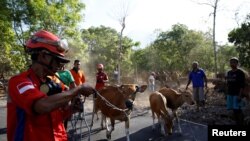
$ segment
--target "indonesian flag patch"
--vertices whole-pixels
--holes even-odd
[[[17,88],[20,94],[22,94],[28,90],[33,89],[35,88],[31,82],[24,82],[20,83],[18,86],[17,84]]]

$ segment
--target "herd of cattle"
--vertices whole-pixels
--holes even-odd
[[[125,128],[127,141],[130,141],[129,134],[129,127],[130,117],[133,107],[134,102],[136,97],[136,93],[143,93],[147,89],[147,85],[140,86],[133,84],[127,84],[119,86],[108,86],[104,88],[98,92],[96,92],[93,109],[92,120],[91,126],[93,126],[93,122],[94,118],[98,111],[101,111],[102,118],[101,121],[101,128],[106,128],[106,137],[111,140],[111,134],[115,127],[115,120],[124,121],[125,123]],[[161,132],[163,135],[172,134],[173,124],[173,120],[176,119],[178,126],[179,132],[182,132],[179,124],[179,120],[176,113],[177,109],[186,102],[191,105],[195,104],[194,103],[191,92],[187,91],[183,91],[179,90],[178,92],[174,89],[163,87],[158,91],[152,92],[149,96],[149,101],[152,113],[153,121],[152,129],[155,129],[155,113],[161,126]],[[108,117],[111,123],[111,127],[108,126]],[[105,125],[102,124],[105,123]]]
[[[125,84],[118,86],[113,85],[107,86],[95,94],[94,95],[94,101],[92,119],[91,127],[93,124],[94,116],[100,111],[102,116],[101,123],[101,128],[106,128],[106,137],[111,140],[111,134],[115,127],[115,120],[124,121],[127,140],[128,141],[130,140],[129,135],[130,117],[133,107],[137,92],[142,93],[147,89],[147,85],[139,86],[135,84]],[[151,108],[153,122],[152,129],[155,130],[155,115],[157,116],[160,127],[161,134],[168,135],[172,134],[174,123],[174,119],[177,123],[178,129],[181,134],[181,130],[177,113],[177,109],[185,103],[191,105],[195,104],[191,93],[188,89],[183,91],[181,90],[177,91],[173,89],[165,86],[164,82],[160,76],[158,76],[157,80],[162,81],[162,87],[158,91],[152,92],[149,96],[150,110]],[[226,92],[226,83],[225,79],[222,74],[219,78],[219,76],[215,79],[208,79],[214,86],[214,92]],[[246,86],[244,90],[244,95],[246,99],[250,101],[250,79],[248,76]],[[111,127],[108,126],[108,117],[111,123]],[[166,77],[163,74],[162,77]],[[176,76],[175,74],[171,76]],[[171,78],[176,79],[177,78]],[[105,123],[105,125],[102,124]]]
[[[98,111],[100,111],[102,115],[101,128],[106,128],[106,135],[109,140],[112,132],[115,128],[115,120],[124,121],[125,123],[125,128],[127,140],[128,141],[130,140],[129,135],[129,127],[130,115],[132,111],[134,101],[136,97],[136,93],[138,92],[142,93],[147,89],[147,85],[138,86],[134,84],[125,84],[127,85],[115,86],[108,86],[96,93],[96,97],[94,101],[94,105],[92,119],[92,126],[93,124],[93,120]],[[155,115],[157,116],[160,127],[161,134],[168,135],[172,134],[173,124],[175,119],[179,131],[181,134],[181,130],[178,117],[177,116],[177,109],[185,103],[191,105],[195,104],[191,93],[188,89],[183,91],[181,90],[177,91],[171,88],[165,86],[156,91],[149,94],[149,100],[150,106],[152,113],[153,122],[152,129],[155,130]],[[212,93],[219,92],[226,92],[226,82],[224,78],[218,78],[214,79],[208,79],[214,86],[214,92]],[[247,82],[244,91],[244,95],[246,99],[250,101],[250,86]],[[108,118],[109,118],[111,122],[111,126],[109,129]],[[102,124],[105,123],[105,125]]]

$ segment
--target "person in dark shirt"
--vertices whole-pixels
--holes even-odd
[[[228,91],[227,92],[227,109],[229,110],[233,110],[234,117],[236,122],[236,124],[242,124],[244,119],[244,117],[243,113],[241,109],[240,103],[242,98],[242,94],[245,84],[245,76],[244,72],[240,69],[238,67],[238,62],[239,64],[238,58],[234,57],[230,59],[230,62],[231,70],[227,72],[227,78],[226,76],[227,83],[227,87]]]

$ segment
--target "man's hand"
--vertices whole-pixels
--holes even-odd
[[[89,85],[87,84],[83,84],[77,87],[80,87],[79,93],[84,96],[88,96],[87,97],[95,92],[95,89]]]

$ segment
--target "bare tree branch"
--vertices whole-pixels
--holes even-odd
[[[192,0],[190,0],[200,5],[207,5],[213,8],[213,12],[209,14],[209,16],[213,15],[213,40],[214,54],[214,58],[215,66],[214,71],[216,75],[217,73],[217,52],[216,41],[215,37],[216,39],[216,19],[218,7],[218,4],[219,0],[208,1],[211,3],[205,2],[200,2]]]
[[[114,8],[117,8],[112,12],[111,17],[112,17],[118,20],[118,21],[121,26],[121,30],[119,38],[119,43],[118,50],[117,54],[118,54],[117,64],[118,68],[118,84],[122,83],[121,82],[121,70],[122,54],[123,53],[122,42],[123,32],[126,26],[126,19],[128,16],[129,6],[128,1],[122,0],[124,1],[121,1],[120,5]]]
[[[234,19],[238,27],[239,27],[239,23],[240,19],[239,18],[239,11],[240,7],[238,7],[235,12],[234,15]]]
[[[190,1],[197,3],[195,4],[204,5],[210,6],[214,8],[214,4],[205,2],[201,2],[193,0]]]

